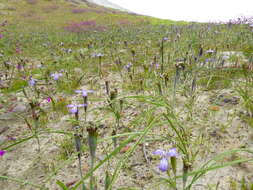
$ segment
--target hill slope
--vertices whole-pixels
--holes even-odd
[[[94,20],[99,25],[104,25],[122,24],[151,23],[173,23],[168,20],[162,20],[150,17],[138,15],[127,12],[120,11],[125,10],[113,4],[108,1],[92,0],[87,1],[79,0],[68,0],[50,1],[28,0],[22,0],[20,1],[13,0],[6,2],[0,2],[0,11],[1,19],[12,23],[14,27],[18,27],[18,30],[30,30],[31,26],[33,31],[37,29],[41,31],[44,28],[50,28],[56,31],[61,31],[68,26],[72,24],[77,24],[86,21]],[[112,7],[120,10],[110,9],[106,7]],[[103,4],[105,6],[100,6]]]
[[[117,9],[123,11],[128,11],[129,13],[129,11],[117,5],[106,0],[87,0],[92,3],[93,3],[107,7]]]

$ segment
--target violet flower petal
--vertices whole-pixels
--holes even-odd
[[[78,110],[77,107],[72,107],[70,110],[71,113],[77,113]]]
[[[0,156],[3,156],[6,152],[7,151],[1,150],[0,151]]]
[[[88,93],[92,93],[95,91],[91,90],[75,90],[76,93],[82,93],[82,96],[86,97],[88,94]]]
[[[159,166],[158,167],[160,171],[164,172],[168,170],[168,162],[166,158],[164,157],[163,157],[160,162]]]
[[[82,90],[75,90],[76,93],[82,93]]]
[[[178,152],[177,152],[176,148],[174,148],[170,149],[167,153],[167,156],[170,157],[177,157],[178,156]]]
[[[163,156],[163,158],[166,154],[164,153],[166,152],[160,149],[159,149],[154,152],[152,153],[156,155]]]
[[[30,86],[35,86],[37,81],[35,79],[31,78],[30,78],[29,82],[28,82]]]
[[[77,105],[77,107],[84,107],[88,105],[86,104],[81,104]]]

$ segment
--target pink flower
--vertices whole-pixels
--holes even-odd
[[[0,151],[0,157],[2,157],[6,152],[7,151],[1,150]]]
[[[18,55],[19,54],[21,53],[21,50],[18,46],[15,51]]]

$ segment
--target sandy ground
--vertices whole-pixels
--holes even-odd
[[[244,148],[253,149],[253,130],[243,121],[241,116],[246,114],[243,107],[243,103],[235,90],[236,82],[231,88],[227,89],[205,91],[197,88],[195,100],[192,110],[193,118],[189,117],[190,113],[186,106],[188,100],[179,89],[176,99],[168,98],[174,105],[174,110],[180,122],[190,133],[191,138],[196,140],[201,136],[200,140],[196,144],[192,144],[192,149],[198,149],[198,154],[195,161],[192,166],[193,170],[200,169],[198,168],[219,153],[238,148]],[[60,180],[67,184],[74,183],[79,180],[78,163],[77,157],[73,154],[66,160],[59,160],[59,156],[62,140],[67,138],[62,134],[54,134],[53,133],[40,135],[41,150],[38,154],[38,148],[37,141],[33,139],[13,147],[0,159],[0,175],[7,176],[42,185],[43,184],[51,190],[61,189],[56,184],[56,180]],[[157,149],[168,149],[172,147],[173,137],[162,140],[161,139],[171,131],[168,125],[154,126],[144,140],[145,147],[146,159],[143,150],[143,145],[139,145],[125,164],[118,177],[113,189],[121,189],[164,190],[169,188],[164,185],[159,183],[158,177],[165,177],[165,174],[158,171],[159,158],[151,154]],[[10,144],[15,142],[15,139],[21,139],[25,136],[31,135],[25,123],[16,117],[15,113],[27,115],[28,105],[21,93],[6,97],[0,96],[7,101],[0,105],[0,143]],[[244,176],[246,180],[253,182],[253,164],[249,162],[209,172],[199,179],[192,189],[200,190],[213,189],[219,184],[218,189],[225,190],[232,189],[231,187],[234,181],[239,182]],[[89,108],[93,112],[88,114],[88,121],[93,121],[102,118],[101,121],[107,127],[99,130],[100,137],[103,138],[111,135],[114,122],[112,114],[102,110],[92,110],[94,108],[106,106],[107,102],[105,96],[105,91],[104,82],[97,79],[96,88],[98,90],[91,96]],[[139,116],[151,106],[146,103],[142,103],[132,99],[128,99],[127,104],[124,108],[120,131],[125,132],[129,131],[133,132],[143,130],[143,125],[138,128],[133,128],[131,122]],[[96,179],[98,184],[98,190],[104,189],[104,183],[105,171],[113,172],[116,167],[118,162],[124,154],[135,142],[131,142],[127,147],[116,156],[106,163],[95,172]],[[56,130],[71,131],[71,126],[66,120],[71,117],[68,115],[56,115],[54,113],[50,114],[50,121],[46,128]],[[112,141],[103,141],[98,144],[96,163],[100,160],[104,159],[107,153],[113,150]],[[36,189],[35,187],[27,186],[22,186],[18,183],[13,182],[6,180],[0,180],[0,186],[4,190]],[[84,174],[88,172],[90,164],[90,160],[88,148],[86,143],[85,150],[82,155],[82,170]],[[117,87],[119,90],[125,81],[118,75],[110,74],[107,77],[111,84],[111,88]],[[246,158],[250,155],[243,153],[237,153],[225,158],[224,162],[234,160],[240,158]],[[182,174],[182,166],[181,155],[178,159],[179,174]],[[120,96],[129,95],[137,95],[131,92],[119,91]],[[66,99],[76,100],[81,97],[75,95]],[[173,97],[171,89],[167,89],[169,93],[168,97]],[[178,187],[182,186],[181,180],[178,180]],[[146,95],[151,95],[155,92],[145,92]],[[86,84],[82,89],[90,89]],[[49,105],[45,104],[45,108]]]

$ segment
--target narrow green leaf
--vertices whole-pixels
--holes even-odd
[[[63,190],[69,190],[69,189],[65,184],[58,180],[57,180],[56,184],[60,186],[62,189]]]
[[[106,172],[105,183],[105,190],[109,190],[109,187],[111,183],[111,177],[108,171]]]
[[[16,182],[22,185],[29,185],[33,187],[37,188],[41,190],[47,190],[47,188],[45,188],[39,185],[31,183],[32,182],[21,180],[23,179],[19,179],[6,176],[0,176],[0,180],[7,180],[11,181]]]
[[[127,139],[121,144],[103,160],[99,162],[96,166],[85,175],[73,188],[70,189],[72,190],[76,190],[83,182],[85,180],[92,175],[93,172],[94,174],[94,170],[95,171],[107,161],[118,153],[119,153],[122,148],[124,147],[136,137],[138,135],[134,135],[132,136]]]
[[[137,147],[142,141],[145,136],[148,132],[154,125],[159,119],[160,118],[155,118],[155,120],[152,116],[152,114],[151,113],[151,117],[146,117],[151,119],[148,121],[148,125],[147,126],[143,131],[143,133],[139,138],[136,143],[132,146],[131,147],[126,153],[124,157],[120,160],[117,166],[117,167],[114,172],[111,183],[109,187],[109,190],[113,189],[112,188],[112,186],[116,179],[120,170],[128,158],[134,151]],[[154,112],[149,112],[152,113]]]

